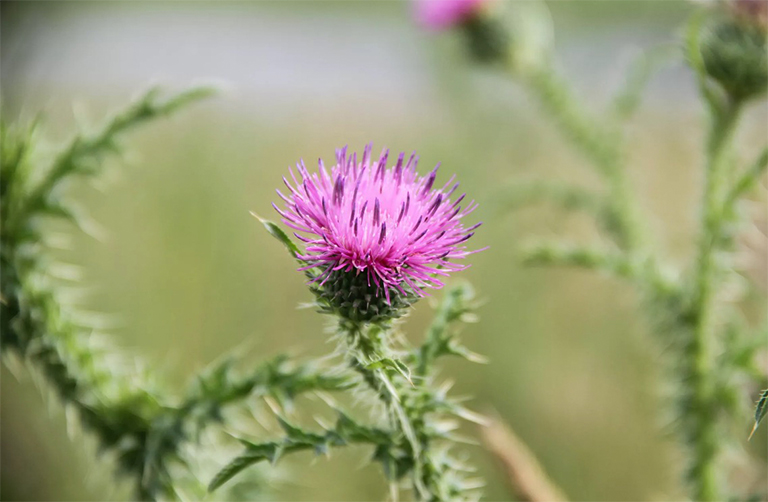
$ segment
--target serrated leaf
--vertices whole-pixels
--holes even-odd
[[[341,440],[348,440],[360,442],[367,442],[377,444],[385,444],[389,442],[390,438],[387,432],[383,430],[364,426],[358,423],[348,415],[337,409],[338,417],[336,424],[335,429]]]
[[[242,443],[248,446],[247,450],[242,454],[234,459],[230,462],[216,474],[209,484],[208,491],[213,492],[228,481],[245,469],[261,461],[266,460],[273,462],[276,457],[277,447],[274,443],[256,444],[241,440]]]
[[[163,113],[171,113],[191,103],[205,99],[214,95],[218,92],[218,88],[211,86],[201,86],[192,88],[181,92],[162,102],[158,102],[156,106]],[[149,101],[153,100],[158,94],[158,89],[151,89],[145,97]]]
[[[266,459],[266,456],[251,455],[245,454],[234,459],[215,475],[208,487],[208,492],[213,492],[225,483],[238,474],[243,470],[252,465]]]
[[[372,370],[387,368],[394,370],[404,377],[412,385],[410,369],[401,361],[390,358],[382,358],[367,365],[366,368]]]
[[[314,444],[318,444],[323,442],[324,438],[320,435],[301,429],[301,428],[291,424],[281,417],[277,416],[277,420],[280,426],[286,433],[289,440],[299,443]]]
[[[768,388],[761,393],[761,394],[756,406],[754,418],[755,420],[753,427],[748,439],[751,439],[758,427],[760,423],[765,416],[768,411]]]
[[[264,226],[269,233],[286,247],[293,257],[299,260],[298,255],[300,254],[300,250],[292,240],[288,236],[288,235],[273,222],[265,219],[251,211],[251,215],[258,219]]]

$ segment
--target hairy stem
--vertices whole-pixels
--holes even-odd
[[[422,481],[420,457],[422,445],[417,437],[417,433],[409,415],[404,408],[401,392],[389,376],[384,368],[375,367],[375,362],[391,358],[390,350],[386,342],[387,328],[376,325],[370,325],[366,326],[348,321],[343,321],[340,328],[347,338],[347,342],[351,348],[351,366],[362,377],[364,382],[375,392],[390,414],[390,425],[402,433],[411,449],[410,454],[414,463],[413,483],[416,495],[422,500],[432,499],[428,490]]]
[[[399,450],[406,453],[414,496],[419,500],[464,500],[472,497],[470,489],[455,470],[459,462],[450,458],[434,444],[435,440],[448,439],[445,433],[440,431],[440,425],[431,418],[431,414],[440,411],[456,414],[457,409],[438,392],[429,388],[427,375],[418,373],[417,381],[411,381],[409,369],[405,368],[388,345],[389,328],[376,325],[362,325],[343,321],[341,325],[341,332],[346,338],[351,367],[361,376],[366,385],[375,392],[388,411],[390,426],[400,438]],[[430,364],[421,367],[426,371]]]
[[[610,190],[610,208],[613,219],[611,229],[621,247],[629,251],[634,251],[642,244],[642,226],[639,221],[637,205],[628,182],[623,166],[622,138],[619,132],[613,128],[606,128],[601,121],[594,120],[579,106],[577,98],[573,95],[566,82],[556,74],[552,68],[544,67],[526,75],[525,82],[538,99],[543,107],[550,113],[564,134],[595,166],[600,175],[608,182]]]
[[[165,410],[159,398],[135,374],[130,385],[124,379],[126,375],[115,375],[97,361],[104,359],[87,343],[88,334],[70,322],[52,293],[44,289],[32,291],[24,287],[22,283],[35,283],[35,280],[22,275],[20,282],[13,268],[4,266],[2,317],[2,333],[3,351],[11,351],[32,363],[41,373],[63,403],[75,409],[85,430],[96,435],[103,448],[115,451],[119,468],[125,474],[134,476],[136,494],[143,500],[154,500],[159,493],[173,497],[172,487],[162,475],[154,476],[155,471],[145,463],[149,456],[144,451],[154,419]]]
[[[0,344],[3,356],[13,355],[27,362],[41,373],[64,405],[74,410],[84,430],[95,435],[102,450],[111,451],[120,472],[132,479],[139,500],[174,499],[179,497],[179,480],[171,466],[185,465],[184,447],[196,440],[199,431],[210,423],[223,421],[222,407],[257,394],[271,394],[285,400],[309,390],[335,390],[348,387],[346,379],[318,372],[307,366],[289,365],[282,359],[267,362],[245,377],[234,377],[225,363],[198,377],[190,391],[180,399],[157,389],[143,373],[126,369],[136,365],[127,363],[116,348],[107,350],[93,342],[99,334],[75,309],[66,305],[61,283],[53,276],[51,262],[46,252],[44,227],[40,223],[45,218],[67,219],[77,224],[71,205],[60,195],[63,185],[79,176],[88,177],[98,174],[103,158],[115,152],[118,139],[126,131],[211,94],[209,89],[195,88],[161,100],[157,91],[150,91],[110,119],[93,135],[77,134],[48,167],[32,160],[34,126],[23,132],[0,123],[0,266],[3,276],[0,286]]]
[[[739,103],[730,103],[722,109],[715,111],[708,141],[708,155],[698,256],[694,273],[690,321],[691,326],[690,339],[686,347],[687,373],[684,377],[688,386],[690,405],[685,408],[688,415],[686,419],[691,450],[688,478],[692,486],[694,501],[717,501],[721,496],[716,466],[720,443],[717,430],[717,419],[718,403],[713,372],[715,361],[716,293],[722,282],[723,271],[718,264],[717,255],[723,243],[723,212],[727,186],[727,156],[730,142],[740,111]]]

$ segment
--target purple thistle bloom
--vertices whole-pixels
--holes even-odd
[[[418,159],[413,153],[407,161],[401,152],[394,166],[387,168],[388,150],[384,150],[379,160],[371,160],[372,145],[368,145],[359,161],[356,152],[348,156],[346,147],[336,151],[337,164],[328,171],[320,159],[318,173],[309,173],[302,160],[297,166],[301,181],[290,170],[293,183],[283,178],[289,191],[287,196],[278,191],[285,204],[284,210],[273,204],[287,226],[306,235],[295,233],[296,237],[306,244],[305,252],[298,257],[308,264],[299,270],[320,269],[311,282],[323,286],[329,279],[340,275],[356,278],[377,297],[384,295],[389,305],[391,294],[425,296],[424,288],[440,288],[444,284],[435,276],[446,276],[469,266],[451,262],[473,253],[464,246],[480,223],[465,228],[460,220],[478,207],[474,201],[462,208],[463,194],[452,202],[450,198],[458,186],[453,177],[440,189],[434,187],[438,166],[424,178],[415,172]]]
[[[460,24],[474,17],[480,9],[488,0],[415,0],[416,16],[419,23],[427,28],[438,29],[446,29]]]

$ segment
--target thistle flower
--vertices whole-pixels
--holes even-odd
[[[477,207],[474,200],[462,209],[463,194],[454,201],[449,200],[458,187],[453,177],[440,189],[433,188],[439,165],[424,178],[416,173],[418,159],[414,152],[406,162],[402,152],[393,167],[387,167],[389,152],[385,148],[377,162],[371,158],[372,145],[367,145],[359,162],[356,152],[348,156],[346,147],[336,151],[336,163],[329,172],[320,159],[318,173],[309,173],[302,160],[297,166],[300,182],[291,170],[292,183],[283,178],[289,191],[287,196],[278,191],[285,204],[285,210],[273,204],[285,224],[300,233],[293,234],[307,246],[304,252],[297,257],[307,264],[299,269],[310,273],[312,287],[324,308],[353,321],[374,322],[398,316],[398,311],[424,295],[427,288],[440,288],[444,284],[437,278],[468,267],[452,261],[470,255],[464,244],[481,223],[465,228],[461,220]]]
[[[443,30],[455,28],[463,34],[470,57],[481,63],[492,63],[505,62],[510,56],[511,35],[507,21],[500,14],[500,3],[492,0],[415,0],[415,18],[424,27],[436,30]]]
[[[482,6],[488,0],[416,0],[415,5],[415,15],[420,24],[428,28],[437,29],[444,29],[459,25],[470,20],[477,15]]]

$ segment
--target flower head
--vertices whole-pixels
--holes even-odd
[[[481,7],[488,0],[416,0],[415,6],[416,10],[416,18],[422,25],[428,28],[439,29],[443,29],[455,26],[467,21],[475,16]]]
[[[759,4],[751,2],[734,2],[730,10],[720,10],[714,13],[703,27],[699,37],[699,49],[706,73],[721,85],[731,99],[742,102],[765,94],[768,89],[768,31],[760,19]]]
[[[336,151],[336,164],[328,171],[320,159],[317,173],[309,173],[302,161],[297,165],[300,181],[291,170],[292,183],[284,178],[289,194],[278,193],[285,203],[284,210],[273,204],[285,224],[297,231],[296,237],[306,244],[305,252],[298,257],[307,264],[299,270],[316,270],[312,281],[318,294],[330,303],[333,310],[347,317],[366,320],[392,314],[392,306],[401,307],[410,300],[425,295],[425,288],[440,288],[444,284],[437,278],[468,267],[453,261],[471,254],[464,245],[481,223],[465,228],[461,220],[478,206],[473,202],[462,208],[463,194],[452,201],[451,197],[458,187],[453,177],[441,188],[434,187],[438,166],[425,177],[416,173],[418,158],[413,153],[407,161],[401,152],[393,166],[387,167],[389,151],[385,149],[378,160],[371,159],[372,146],[368,144],[359,160],[356,153],[348,155],[346,147]]]

